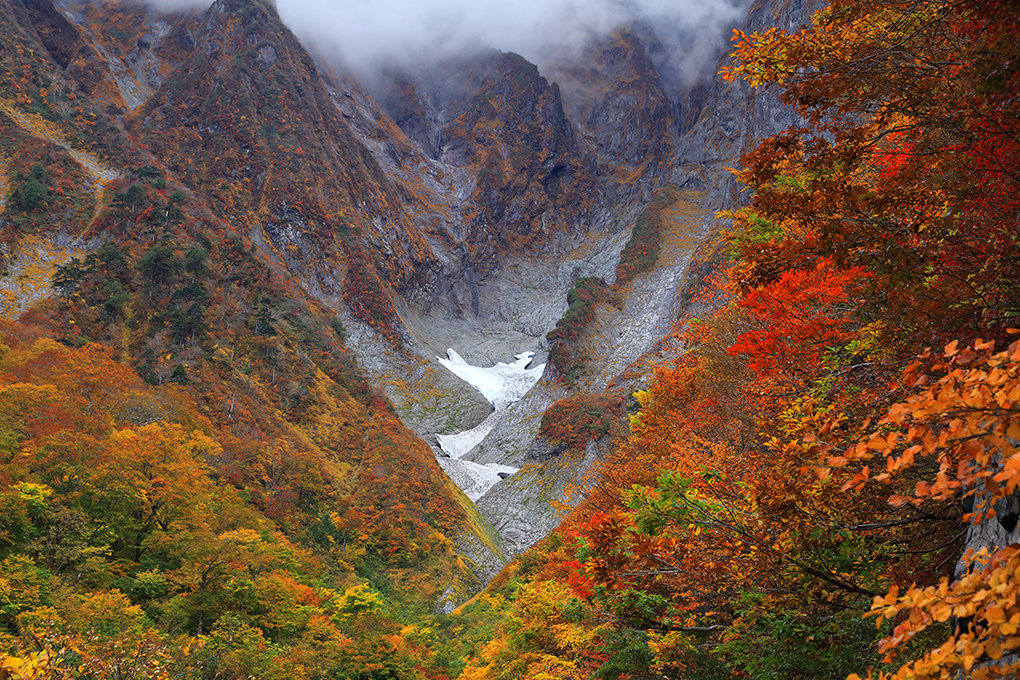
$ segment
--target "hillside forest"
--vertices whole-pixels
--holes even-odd
[[[488,529],[464,494],[438,474],[430,449],[403,426],[384,394],[369,384],[344,345],[344,326],[324,306],[301,295],[229,223],[152,159],[136,137],[45,75],[48,67],[7,13],[0,68],[5,73],[0,158],[6,169],[5,244],[42,238],[57,214],[81,212],[103,244],[47,272],[53,290],[0,327],[0,678],[208,678],[408,680],[894,679],[1011,678],[1020,673],[1020,490],[1020,27],[1015,3],[993,0],[834,0],[800,30],[735,31],[722,79],[777,94],[801,122],[759,143],[733,171],[746,199],[719,216],[719,229],[704,246],[714,272],[689,284],[697,313],[682,319],[648,387],[633,394],[629,437],[598,463],[559,527],[482,588],[463,561],[451,532],[467,532],[485,542]],[[98,193],[56,134],[132,171]],[[441,582],[478,594],[449,614],[435,613]],[[612,293],[590,280],[574,296],[576,317]],[[350,266],[384,290],[359,247],[347,243]],[[51,130],[50,139],[27,136],[17,116]],[[627,410],[628,399],[614,394],[611,411]]]

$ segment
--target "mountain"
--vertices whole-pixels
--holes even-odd
[[[567,293],[583,275],[612,280],[631,225],[651,196],[671,180],[685,115],[650,55],[664,50],[648,26],[634,26],[592,41],[581,53],[555,55],[547,77],[519,55],[485,51],[412,72],[388,70],[364,87],[341,68],[310,56],[267,3],[224,0],[203,11],[168,12],[125,3],[14,3],[6,6],[6,33],[18,37],[4,55],[11,70],[23,74],[4,106],[11,183],[26,182],[31,169],[40,165],[46,198],[26,208],[17,192],[6,217],[8,272],[33,272],[31,295],[21,274],[21,301],[8,308],[15,315],[43,295],[54,268],[69,281],[44,316],[58,337],[107,342],[150,383],[186,382],[222,430],[236,432],[239,401],[254,415],[245,433],[267,443],[286,432],[320,460],[336,459],[345,437],[324,431],[323,420],[334,416],[317,389],[364,390],[358,362],[387,394],[405,423],[424,438],[477,425],[492,408],[460,379],[430,367],[431,357],[454,346],[472,361],[494,361],[521,350],[548,352],[544,339],[566,309]],[[655,323],[643,339],[592,340],[613,358],[592,383],[563,386],[560,365],[537,388],[544,397],[507,424],[499,457],[485,441],[474,456],[483,462],[523,463],[542,411],[558,398],[604,385],[668,331],[680,308],[655,302],[664,279],[627,290],[630,324]],[[681,276],[696,240],[687,240],[659,263],[669,281]],[[240,341],[255,369],[215,363]],[[697,207],[673,228],[704,230],[710,215]],[[524,547],[547,530],[552,515],[539,508],[539,527],[526,527]],[[363,395],[367,410],[351,427],[353,434],[375,420],[375,396]],[[100,245],[120,248],[114,271],[93,254]],[[419,463],[449,484],[426,456]],[[48,251],[40,257],[30,251],[41,242]],[[317,332],[317,360],[308,351]],[[259,371],[257,391],[248,370]]]
[[[407,280],[416,265],[412,246],[400,252],[387,269],[357,236],[374,221],[343,222],[342,211],[369,202],[382,214],[388,211],[393,192],[369,152],[354,139],[308,57],[269,7],[218,4],[204,14],[172,18],[117,4],[102,9],[92,4],[68,17],[84,22],[78,29],[51,6],[10,4],[5,5],[6,67],[23,75],[4,105],[6,172],[13,190],[4,217],[8,271],[19,277],[22,290],[38,287],[55,274],[60,295],[21,321],[74,347],[102,341],[151,385],[180,384],[198,404],[225,453],[211,464],[214,478],[230,482],[262,512],[328,550],[334,544],[338,523],[371,532],[375,558],[390,566],[409,560],[396,554],[440,530],[460,537],[481,562],[497,560],[498,544],[472,505],[443,474],[429,448],[403,426],[384,397],[373,389],[344,345],[344,328],[333,312],[291,282],[286,266],[313,249],[322,256],[307,273],[327,271],[335,300],[351,299],[355,314],[381,327],[383,337],[396,343],[388,279]],[[50,57],[41,35],[56,48],[75,37],[98,54],[111,53],[100,28],[143,52],[95,59],[91,73],[121,92],[140,92],[137,81],[120,67],[144,61],[154,64],[145,83],[152,89],[144,104],[125,96],[91,101],[73,65]],[[249,76],[232,51],[244,42],[254,26],[268,32],[261,53],[286,62],[274,78],[242,88]],[[415,599],[432,606],[446,588],[468,595],[482,583],[451,550],[438,582]],[[319,105],[318,136],[301,120],[314,112],[276,105],[285,88],[298,88]],[[297,134],[325,173],[316,173],[302,148],[280,144],[282,131],[292,143]],[[226,82],[239,94],[231,110],[216,93]],[[14,293],[13,312],[35,298]],[[97,10],[109,12],[109,22],[89,23]],[[264,455],[284,457],[264,468]],[[227,171],[225,158],[245,161]],[[249,62],[259,67],[258,49]]]
[[[636,17],[593,29],[622,5],[591,3],[574,44],[519,54],[480,47],[352,70],[334,56],[348,45],[309,51],[266,0],[217,0],[203,9],[113,1],[0,0],[0,606],[0,678],[356,678],[361,679],[1014,677],[1020,615],[1020,501],[1017,181],[1020,109],[1016,13],[1011,4],[972,0],[891,5],[860,0],[751,2],[724,58],[698,56],[733,6],[686,6],[683,25]]]
[[[602,321],[631,335],[609,308],[630,312],[627,283],[650,260],[660,263],[672,211],[685,206],[683,192],[663,191],[639,216],[611,283],[582,278],[569,295],[570,308],[547,338],[567,384],[606,390],[564,397],[547,408],[527,458],[542,464],[585,448],[594,468],[556,528],[500,574],[455,621],[499,621],[485,648],[470,653],[463,677],[859,678],[1014,677],[1017,667],[1014,615],[1018,561],[1017,536],[1017,406],[1020,347],[1015,326],[1017,77],[1014,9],[985,3],[890,5],[850,0],[826,6],[810,16],[802,3],[755,3],[699,119],[681,141],[675,177],[691,188],[700,182],[725,210],[720,253],[706,243],[686,287],[688,318],[675,337],[656,348],[656,366],[639,361],[608,383],[586,364],[606,346]],[[527,485],[519,483],[500,510],[515,520],[528,513]],[[622,420],[631,430],[617,445],[597,450]],[[720,166],[741,154],[736,184]],[[495,487],[513,485],[520,472]]]
[[[721,257],[707,239],[716,231],[714,210],[735,200],[726,167],[756,139],[786,126],[790,113],[743,88],[680,76],[649,24],[633,23],[534,65],[519,55],[488,49],[434,64],[388,68],[363,79],[303,46],[264,0],[218,0],[205,10],[170,10],[116,1],[5,0],[1,5],[0,178],[4,306],[0,368],[5,406],[3,501],[11,511],[1,534],[5,577],[32,594],[3,608],[4,636],[18,634],[40,606],[70,626],[105,601],[137,636],[206,636],[204,651],[227,673],[269,675],[273,662],[334,674],[370,663],[398,672],[403,624],[468,601],[512,558],[545,536],[583,495],[586,473],[629,435],[629,415],[656,362],[676,351],[668,339],[690,302],[692,264],[710,271]],[[546,373],[522,400],[497,407],[435,360],[450,348],[478,366],[532,351]],[[443,471],[458,464],[514,468],[473,503]],[[484,424],[489,429],[458,463],[447,460],[437,438]],[[86,663],[102,663],[105,642],[79,652]],[[160,449],[173,464],[155,468],[146,455]],[[240,639],[262,651],[245,660]],[[66,447],[81,429],[85,448]],[[52,635],[77,636],[53,623]]]

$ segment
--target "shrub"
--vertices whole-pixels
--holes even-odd
[[[626,412],[626,401],[622,392],[603,392],[595,394],[585,394],[561,399],[552,405],[543,416],[539,434],[554,443],[578,450],[583,449],[589,441],[595,441],[609,434],[613,424],[623,418]]]

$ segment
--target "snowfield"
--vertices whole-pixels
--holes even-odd
[[[545,368],[545,363],[530,369],[526,368],[534,356],[534,352],[525,352],[515,356],[516,361],[511,364],[500,362],[491,367],[483,367],[473,366],[465,362],[453,348],[447,350],[448,359],[436,358],[442,365],[476,389],[497,409],[501,405],[506,406],[521,399],[540,380]]]
[[[488,435],[503,416],[507,409],[507,405],[502,405],[494,410],[485,420],[474,428],[451,435],[436,435],[441,448],[452,458],[457,459],[461,458]]]
[[[473,501],[477,501],[493,486],[501,480],[500,473],[508,476],[518,471],[518,468],[495,464],[482,464],[471,461],[439,457],[438,461],[446,473],[464,492]]]
[[[476,389],[493,405],[494,411],[481,423],[472,429],[451,435],[437,435],[439,445],[451,458],[439,458],[439,462],[450,478],[474,501],[478,499],[504,476],[517,472],[518,468],[496,464],[483,464],[459,459],[481,442],[505,414],[509,405],[521,399],[540,380],[546,364],[526,368],[534,356],[534,352],[526,352],[516,355],[516,361],[511,364],[500,362],[491,367],[479,367],[468,364],[453,348],[447,350],[447,359],[436,357],[442,365]]]

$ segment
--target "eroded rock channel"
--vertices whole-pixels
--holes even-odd
[[[437,358],[439,363],[480,392],[492,405],[493,411],[487,418],[475,427],[450,435],[436,435],[439,445],[445,455],[436,456],[444,470],[472,501],[477,501],[493,486],[501,480],[517,472],[519,468],[495,463],[479,463],[462,458],[481,442],[505,416],[510,405],[520,400],[540,379],[545,369],[545,363],[529,368],[534,356],[534,352],[526,352],[516,355],[513,363],[498,362],[489,368],[470,365],[452,348],[447,350],[447,359]]]

